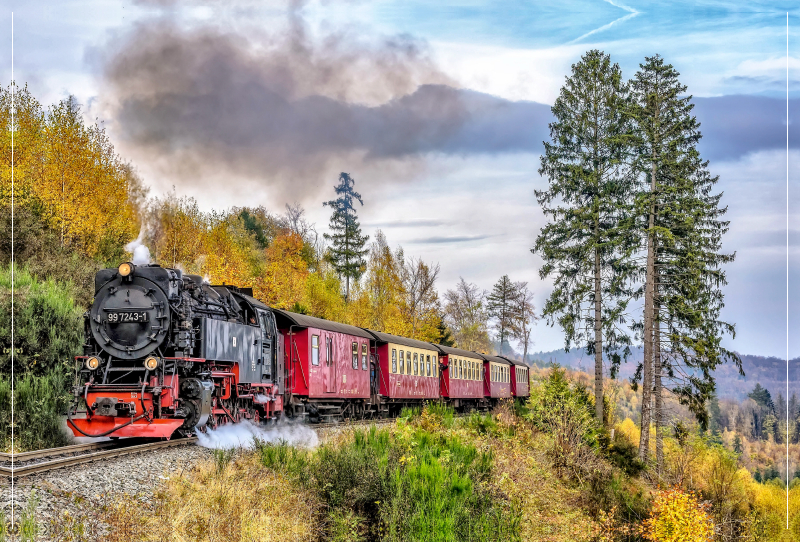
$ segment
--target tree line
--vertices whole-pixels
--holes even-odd
[[[722,194],[713,190],[719,178],[710,174],[696,147],[701,135],[687,87],[679,82],[679,73],[659,56],[647,57],[631,80],[625,81],[618,65],[606,53],[591,49],[574,65],[552,108],[554,118],[538,172],[549,181],[547,189],[535,191],[547,220],[531,251],[542,258],[541,279],[552,278],[555,288],[545,303],[543,315],[551,325],[558,324],[565,332],[566,347],[579,346],[595,359],[595,417],[603,419],[603,362],[608,361],[612,378],[630,354],[634,339],[644,346],[643,360],[636,372],[642,386],[640,459],[650,458],[650,423],[655,425],[657,466],[663,465],[663,392],[667,389],[693,412],[703,427],[708,424],[707,404],[715,389],[712,370],[726,360],[742,366],[737,355],[722,345],[722,335],[735,333],[734,326],[719,319],[726,279],[722,264],[733,261],[735,255],[721,252],[721,236],[729,229],[720,200]]]

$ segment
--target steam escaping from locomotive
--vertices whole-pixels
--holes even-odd
[[[308,448],[315,448],[319,442],[316,432],[306,425],[282,421],[271,427],[259,427],[247,420],[238,423],[222,425],[216,429],[197,433],[199,445],[206,448],[219,449],[245,448],[252,449],[257,441],[273,444],[283,444]]]
[[[129,243],[124,247],[127,252],[131,252],[133,254],[132,263],[135,265],[147,265],[151,263],[151,257],[149,249],[143,242],[144,235],[146,234],[146,228],[142,227],[137,238]]]

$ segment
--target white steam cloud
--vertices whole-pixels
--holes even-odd
[[[143,226],[137,238],[129,243],[124,247],[127,252],[131,252],[133,254],[132,263],[135,265],[146,265],[151,263],[151,257],[149,249],[143,244],[143,239],[147,229]]]
[[[314,430],[305,425],[286,422],[280,422],[276,425],[264,428],[255,425],[246,420],[239,423],[223,425],[215,430],[209,430],[197,433],[199,445],[206,448],[219,449],[244,448],[253,448],[255,438],[268,443],[277,443],[281,442],[289,445],[310,448],[316,447],[319,442],[318,436]]]

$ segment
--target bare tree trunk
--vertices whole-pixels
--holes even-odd
[[[663,454],[663,436],[662,432],[663,418],[662,383],[660,335],[659,308],[658,297],[656,292],[655,297],[653,351],[654,349],[654,380],[655,384],[654,389],[655,400],[654,413],[654,419],[656,435],[656,451],[657,473],[660,477],[662,473],[664,457]]]
[[[595,247],[594,285],[595,293],[595,309],[594,328],[595,336],[594,340],[595,356],[595,387],[596,417],[603,425],[603,405],[603,373],[602,350],[601,302],[601,283],[600,260],[600,249]],[[599,225],[595,221],[595,231],[597,232]]]
[[[649,457],[649,431],[651,419],[651,391],[653,387],[653,322],[654,270],[654,237],[653,233],[655,208],[654,202],[651,201],[648,224],[648,241],[646,269],[644,320],[643,339],[643,372],[641,418],[641,433],[639,447],[639,456],[642,461],[646,461]],[[655,191],[655,182],[656,168],[655,161],[653,161],[651,171],[651,198]]]

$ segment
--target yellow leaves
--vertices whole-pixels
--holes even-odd
[[[259,278],[256,288],[256,296],[272,306],[283,309],[292,309],[294,305],[302,302],[305,296],[306,284],[309,272],[302,254],[304,246],[302,238],[297,233],[289,233],[277,236],[265,252],[267,261],[263,275]]]
[[[101,125],[85,125],[79,105],[70,97],[45,111],[25,88],[16,90],[15,103],[14,158],[15,204],[30,206],[59,234],[62,245],[74,247],[91,256],[104,256],[104,252],[135,237],[139,229],[139,217],[136,205],[144,189],[132,169],[117,156]],[[10,193],[10,122],[3,122],[2,139],[3,154],[2,183],[3,202],[7,204]],[[0,118],[10,121],[10,88],[0,90]]]
[[[617,424],[616,431],[621,435],[631,444],[637,446],[639,442],[641,433],[639,427],[630,418],[626,418],[621,423]]]
[[[710,542],[714,535],[714,524],[709,512],[709,505],[701,504],[693,492],[685,492],[677,488],[660,491],[654,500],[650,515],[642,524],[641,533],[645,539],[655,542]]]

